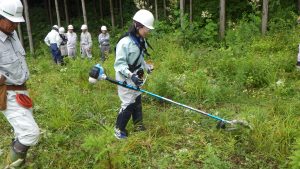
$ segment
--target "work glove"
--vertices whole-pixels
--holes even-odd
[[[137,74],[132,74],[131,79],[137,87],[140,87],[143,83],[143,79],[140,79]]]
[[[151,64],[146,64],[146,69],[148,74],[151,74],[154,69],[154,66]]]

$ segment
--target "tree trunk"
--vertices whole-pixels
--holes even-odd
[[[184,26],[184,0],[180,0],[180,15],[181,27],[183,30]]]
[[[168,17],[167,16],[166,2],[166,0],[163,0],[163,4],[164,12],[164,18]]]
[[[30,53],[33,54],[34,54],[34,51],[33,42],[31,28],[29,16],[28,7],[27,0],[23,0],[24,8],[24,10],[26,22],[27,29],[29,42],[30,48]]]
[[[225,13],[226,6],[225,3],[226,5],[226,0],[220,0],[220,12],[219,16],[220,14],[220,18],[219,33],[219,37],[221,41],[224,37],[225,33],[225,18],[226,20],[225,15],[226,11]]]
[[[157,0],[155,0],[155,19],[158,20],[158,9]]]
[[[48,7],[49,9],[48,4],[48,0],[44,0],[44,8],[48,9],[46,11],[47,17],[47,21],[50,22],[49,16],[49,12]]]
[[[300,14],[300,0],[296,1],[299,2],[297,4],[298,14]]]
[[[108,0],[110,1],[110,11],[111,17],[112,29],[115,29],[115,25],[114,16],[113,5],[113,1],[112,0]]]
[[[51,4],[51,0],[46,0],[48,1],[48,5],[49,17],[51,25],[53,25],[53,17]]]
[[[124,26],[123,13],[122,4],[122,0],[119,0],[120,12],[121,26],[122,29]]]
[[[101,19],[103,20],[103,9],[102,4],[103,4],[102,0],[99,0],[100,14]]]
[[[93,0],[93,10],[94,14],[97,14],[97,5],[96,0]]]
[[[60,19],[59,9],[57,0],[55,0],[55,5],[57,18],[57,22],[59,27],[61,26]]]
[[[269,0],[263,0],[263,5],[262,20],[262,28],[261,26],[262,35],[266,35],[265,34],[267,30],[268,14],[268,4]]]
[[[81,0],[82,6],[83,15],[84,23],[85,24],[87,25],[87,18],[86,14],[85,1],[83,0]]]
[[[193,10],[192,5],[193,1],[191,0],[190,1],[190,23],[192,23],[193,19]]]
[[[21,24],[18,24],[18,33],[20,41],[23,47],[24,47],[24,41],[21,27]]]
[[[66,21],[67,25],[69,25],[70,21],[69,20],[68,9],[68,5],[67,0],[64,0],[64,6]]]
[[[81,5],[81,0],[75,0],[75,3],[76,1],[76,15],[77,17],[81,17],[81,8],[82,10],[80,3]],[[71,0],[73,1],[74,1],[74,0]]]

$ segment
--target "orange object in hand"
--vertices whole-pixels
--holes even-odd
[[[26,95],[24,94],[16,94],[16,99],[17,103],[24,107],[30,109],[28,108],[32,108],[33,104],[32,99]]]

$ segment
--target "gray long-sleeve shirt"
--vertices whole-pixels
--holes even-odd
[[[72,48],[72,49],[76,48],[77,36],[78,35],[74,32],[70,33],[69,31],[67,34],[68,43],[67,41],[67,46],[68,48]]]
[[[130,72],[128,64],[133,64],[138,57],[139,57],[137,64],[137,65],[141,64],[141,68],[143,69],[147,68],[147,66],[144,60],[144,56],[140,56],[140,49],[139,48],[129,36],[122,38],[117,45],[116,50],[116,57],[114,65],[114,70],[115,68],[116,73],[120,73],[125,77],[131,77],[132,73],[133,72]],[[143,51],[141,54],[142,55],[143,55]]]
[[[109,45],[110,36],[109,33],[103,34],[102,32],[100,35],[99,33],[98,40],[100,46],[105,46]]]
[[[14,31],[11,36],[6,35],[6,34],[1,31],[0,32],[0,74],[5,76],[6,78],[6,82],[4,82],[8,85],[20,85],[24,83],[28,80],[29,76],[29,72],[27,64],[25,60],[25,51],[21,44],[16,32]]]
[[[92,41],[91,34],[88,32],[83,33],[82,31],[80,38],[80,45],[83,46],[88,46],[90,49],[92,46]]]

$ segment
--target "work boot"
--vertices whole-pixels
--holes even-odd
[[[145,131],[146,130],[145,126],[141,123],[134,125],[134,132],[138,132]]]
[[[7,157],[7,163],[6,161],[7,167],[6,165],[5,169],[19,169],[23,168],[24,164],[25,164],[26,152],[20,152],[18,153],[13,150],[13,147],[11,147],[10,152]]]
[[[22,144],[17,140],[14,140],[13,138],[10,150],[10,152],[7,157],[7,161],[5,169],[19,169],[24,167],[25,161],[28,149],[31,147],[27,146],[26,146]]]

